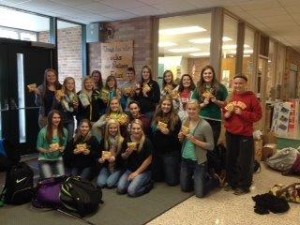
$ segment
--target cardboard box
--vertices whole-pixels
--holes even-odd
[[[255,148],[255,160],[260,161],[262,160],[262,156],[263,140],[261,139],[259,140],[255,140],[254,144]]]

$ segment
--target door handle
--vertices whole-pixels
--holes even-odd
[[[11,97],[10,102],[9,108],[12,110],[17,110],[18,108],[18,107],[14,99],[12,98]]]

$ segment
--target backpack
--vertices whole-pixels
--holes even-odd
[[[4,188],[1,195],[1,198],[3,198],[5,203],[10,204],[14,204],[16,205],[25,203],[31,201],[33,194],[33,180],[34,174],[32,169],[24,162],[19,162],[10,169],[6,174],[6,179]]]
[[[54,177],[48,178],[38,182],[38,183],[35,189],[35,195],[33,199],[32,198],[32,203],[33,207],[38,208],[46,208],[57,209],[61,207],[61,203],[59,195],[61,190],[62,183],[64,182],[66,178],[65,176],[60,176],[62,177]]]
[[[291,147],[286,147],[288,148],[284,148],[278,151],[272,156],[266,160],[267,165],[273,169],[280,171],[286,171],[291,169],[296,160],[299,153],[299,150]]]
[[[91,182],[76,176],[67,178],[63,183],[62,188],[60,194],[60,199],[63,207],[67,209],[77,213],[82,217],[88,214],[96,212],[100,203],[102,203],[102,190]]]

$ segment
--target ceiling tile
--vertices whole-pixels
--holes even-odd
[[[112,12],[116,12],[120,10],[103,4],[98,2],[94,2],[94,3],[87,4],[79,6],[76,7],[76,8],[81,10],[85,10],[96,13],[100,14],[105,13]]]
[[[161,9],[158,9],[154,7],[150,6],[145,6],[143,7],[127,9],[125,10],[127,11],[135,14],[136,15],[140,16],[155,15],[161,15],[166,13],[167,12]]]
[[[281,5],[285,7],[288,6],[300,6],[300,1],[298,0],[277,0]],[[298,8],[299,10],[299,7]]]
[[[100,2],[102,3],[118,9],[129,9],[134,7],[136,8],[140,7],[147,6],[147,4],[134,0],[125,0],[127,1],[121,0],[123,1],[117,0],[104,0]]]
[[[257,10],[268,10],[276,8],[281,8],[281,5],[275,0],[262,0],[264,1],[259,1],[254,3],[253,1],[249,1],[245,3],[239,4],[238,4],[240,8],[241,8],[246,11]]]

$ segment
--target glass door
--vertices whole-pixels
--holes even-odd
[[[24,154],[34,152],[35,150],[36,137],[39,130],[37,121],[38,117],[38,107],[35,106],[34,101],[34,94],[27,92],[27,85],[32,83],[41,84],[43,80],[43,75],[46,68],[50,68],[53,64],[52,58],[54,49],[49,49],[34,47],[24,43],[17,42],[15,43],[0,43],[0,66],[1,64],[0,74],[1,84],[0,82],[1,110],[0,119],[1,137],[8,139],[14,143],[17,144]]]

